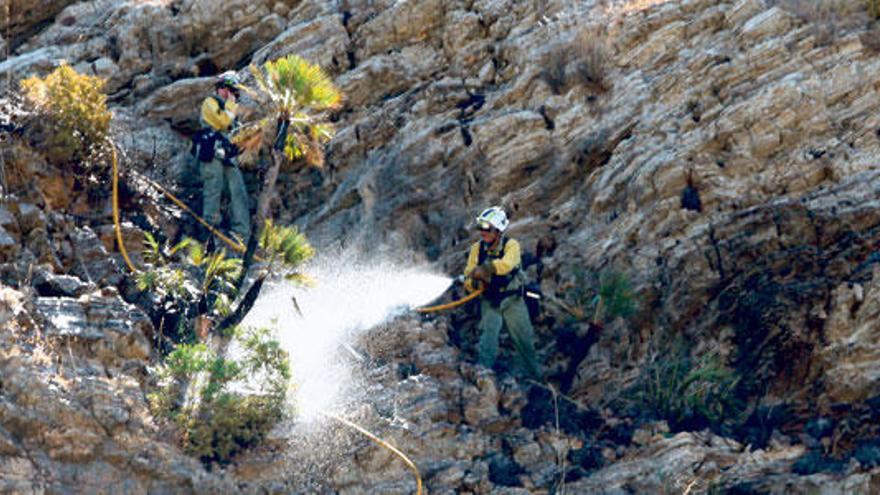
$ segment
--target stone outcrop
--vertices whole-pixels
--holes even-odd
[[[0,345],[0,386],[0,490],[11,493],[88,493],[109,492],[158,493],[176,492],[185,487],[194,493],[232,492],[232,485],[206,473],[199,462],[182,454],[163,439],[149,412],[143,390],[150,350],[145,331],[149,323],[141,312],[113,295],[94,293],[79,298],[47,297],[33,299],[4,285],[0,290]]]

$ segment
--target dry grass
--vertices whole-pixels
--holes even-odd
[[[541,77],[555,94],[560,94],[568,87],[568,80],[566,76],[566,70],[571,60],[569,48],[562,46],[549,51],[544,57],[542,61],[542,68],[540,72]]]
[[[602,93],[610,89],[611,85],[608,75],[609,69],[609,61],[608,50],[604,34],[597,28],[587,28],[580,31],[574,38],[571,44],[559,46],[549,51],[542,60],[542,68],[540,72],[540,76],[555,94],[561,94],[576,85],[580,85],[595,93]]]
[[[609,58],[605,35],[598,29],[585,29],[576,36],[573,50],[575,54],[574,73],[578,82],[598,92],[604,92],[611,88],[611,84],[608,77],[609,67]]]

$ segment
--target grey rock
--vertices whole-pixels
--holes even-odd
[[[150,346],[146,336],[151,334],[151,324],[145,315],[135,307],[124,302],[118,296],[108,297],[95,293],[81,296],[76,299],[68,297],[38,297],[33,301],[38,313],[49,325],[45,330],[47,335],[83,345],[96,357],[103,362],[115,362],[119,360],[145,360],[150,355]]]
[[[52,272],[51,267],[44,265],[35,268],[31,284],[40,296],[51,297],[71,297],[75,298],[81,296],[87,291],[94,288],[77,277],[69,275],[59,275]]]

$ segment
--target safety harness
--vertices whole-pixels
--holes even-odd
[[[233,165],[232,158],[238,154],[239,150],[229,139],[224,133],[215,130],[203,123],[204,127],[193,134],[190,152],[192,156],[197,158],[201,162],[211,162],[215,157],[216,151],[218,144],[223,148],[224,152],[223,164],[229,166]],[[225,101],[217,95],[210,95],[218,104],[221,111],[225,110]]]
[[[525,285],[520,277],[521,271],[521,263],[516,266],[506,275],[497,275],[493,276],[485,289],[484,296],[489,302],[496,306],[508,297],[516,295],[523,296]],[[481,265],[488,260],[495,260],[503,258],[505,252],[510,239],[502,238],[501,243],[503,248],[494,253],[489,252],[488,246],[481,241],[479,245],[479,251],[477,264]]]

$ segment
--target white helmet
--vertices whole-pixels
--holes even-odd
[[[482,211],[476,218],[476,222],[480,228],[485,228],[492,227],[501,232],[505,231],[509,225],[509,221],[505,212],[501,207],[493,206]]]
[[[228,88],[236,92],[238,91],[241,82],[238,76],[235,71],[227,71],[215,77],[215,89]]]

